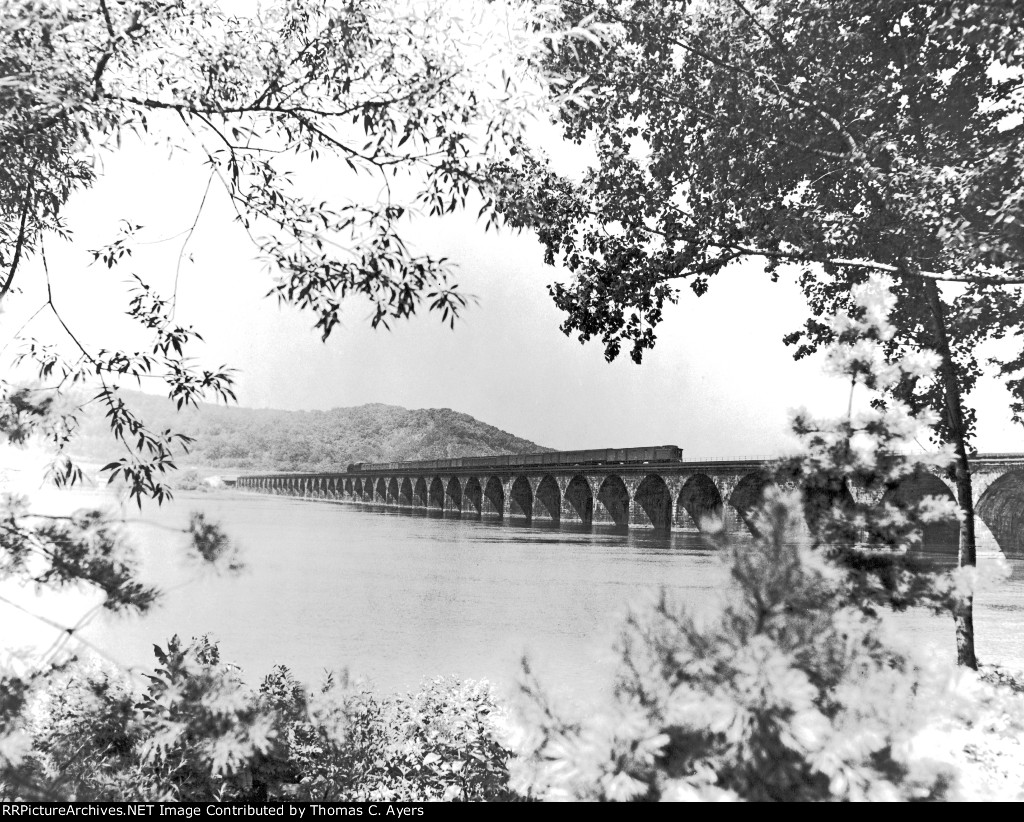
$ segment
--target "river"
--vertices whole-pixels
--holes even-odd
[[[286,664],[302,679],[314,685],[326,669],[345,669],[382,691],[411,690],[424,678],[444,674],[493,681],[502,691],[514,688],[524,654],[549,689],[565,698],[587,700],[607,689],[614,662],[613,643],[628,607],[648,601],[661,586],[696,610],[714,604],[723,588],[724,572],[714,553],[694,534],[661,535],[641,530],[627,532],[567,526],[509,524],[376,508],[227,492],[211,494],[184,494],[164,508],[147,507],[131,530],[143,556],[143,575],[166,590],[161,605],[143,618],[98,617],[87,626],[83,635],[126,666],[151,667],[153,645],[176,633],[186,638],[208,632],[219,641],[223,658],[239,664],[252,684],[277,664]],[[976,626],[981,661],[1024,666],[1024,559],[1009,560],[1010,576],[988,586],[976,599]],[[201,510],[224,527],[240,546],[247,568],[240,576],[212,575],[182,561],[185,538],[167,527],[184,527],[191,510]],[[920,612],[898,616],[899,631],[919,646],[950,656],[954,650],[952,620]],[[980,559],[984,569],[996,565],[990,553]]]

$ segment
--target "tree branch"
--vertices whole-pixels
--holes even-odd
[[[923,270],[911,271],[903,267],[870,260],[857,259],[819,257],[805,253],[768,250],[736,244],[725,244],[723,247],[736,249],[750,255],[808,263],[814,263],[851,268],[865,268],[904,278],[908,277],[934,281],[989,285],[1024,285],[1024,275],[1001,276],[997,275],[971,275],[961,276]]]
[[[169,319],[172,321],[175,315],[179,281],[181,266],[186,248],[193,235],[205,205],[216,171],[212,169],[193,222],[187,232],[180,248],[175,273],[171,303],[171,309]]]
[[[106,0],[99,0],[99,4],[103,15],[108,34],[112,40],[116,37],[108,7],[107,8]]]
[[[19,230],[11,266],[6,280],[0,290],[0,301],[7,294],[13,282],[21,257],[26,237],[27,221],[32,195],[32,175],[30,175],[24,199],[22,205]]]

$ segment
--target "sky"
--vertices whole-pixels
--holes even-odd
[[[637,366],[626,355],[606,363],[600,341],[583,345],[558,330],[563,317],[547,294],[547,285],[565,274],[543,264],[541,248],[532,236],[506,231],[486,233],[472,213],[412,222],[408,235],[417,251],[450,257],[462,289],[478,298],[452,330],[428,313],[396,324],[389,330],[369,328],[370,306],[357,300],[346,307],[342,323],[324,343],[312,329],[314,318],[264,297],[272,283],[215,180],[184,250],[182,234],[194,221],[209,178],[197,157],[128,142],[118,152],[105,154],[96,186],[73,196],[64,214],[74,234],[69,242],[49,240],[46,249],[55,301],[68,325],[86,342],[97,347],[130,346],[137,333],[123,315],[127,281],[134,272],[164,294],[171,294],[177,276],[178,320],[195,325],[206,341],[193,352],[206,365],[235,367],[237,396],[241,406],[303,410],[385,403],[412,408],[452,408],[547,447],[567,449],[676,444],[693,458],[774,455],[790,447],[789,410],[803,405],[822,415],[839,415],[847,409],[848,385],[822,375],[818,359],[794,362],[780,338],[803,324],[803,301],[792,278],[772,283],[757,261],[748,261],[715,278],[704,298],[683,290],[679,305],[667,308],[655,349]],[[988,380],[972,399],[979,408],[978,448],[985,451],[1024,451],[1022,431],[1009,423],[1008,397],[996,380]],[[18,280],[25,292],[6,302],[0,318],[0,348],[15,337],[24,319],[46,299],[39,257],[25,264]],[[91,264],[89,251],[114,239],[121,218],[143,227],[135,256],[111,270]],[[335,193],[349,194],[365,186],[336,165],[323,161],[300,175],[299,185],[328,199]],[[589,161],[586,150],[561,143],[551,128],[539,127],[534,132],[561,170],[577,174]],[[43,313],[19,334],[50,340],[67,339],[53,318]]]
[[[193,352],[206,364],[236,367],[238,404],[257,408],[322,409],[383,403],[413,408],[452,408],[547,447],[566,449],[676,444],[691,458],[773,455],[790,447],[787,424],[790,409],[804,405],[821,414],[838,415],[846,408],[848,385],[824,376],[815,358],[795,363],[780,338],[801,324],[803,304],[795,284],[784,277],[774,285],[756,262],[726,271],[701,299],[686,290],[664,316],[657,345],[638,366],[625,355],[608,364],[599,341],[583,345],[559,331],[561,316],[545,287],[564,273],[543,264],[541,248],[532,236],[504,230],[489,233],[469,214],[412,223],[410,235],[418,250],[451,257],[463,289],[478,298],[452,330],[430,313],[372,331],[368,304],[355,301],[346,308],[341,325],[325,344],[312,329],[313,317],[264,297],[272,282],[243,231],[232,221],[225,196],[214,184],[185,251],[178,284],[178,320],[193,324],[206,340]],[[47,242],[47,257],[57,306],[76,333],[93,346],[128,344],[134,331],[123,316],[126,282],[134,271],[166,294],[171,291],[183,237],[139,246],[133,259],[111,270],[90,263],[90,251],[115,237],[119,218],[142,224],[141,241],[160,240],[190,227],[207,183],[203,168],[180,154],[169,159],[166,150],[129,146],[107,159],[95,188],[73,196],[67,212],[72,242]],[[1024,451],[1019,429],[1009,425],[1005,394],[993,379],[976,398],[981,409],[980,449]],[[5,339],[43,299],[38,257],[21,277],[25,290],[0,318]],[[22,337],[60,338],[60,329],[44,313],[22,332]]]

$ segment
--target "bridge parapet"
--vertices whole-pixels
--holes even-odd
[[[728,530],[744,530],[747,514],[760,499],[768,480],[763,460],[718,459],[630,464],[527,466],[500,469],[451,467],[435,472],[411,467],[380,471],[246,475],[238,476],[236,487],[241,490],[341,502],[353,502],[408,509],[433,510],[447,516],[613,525],[617,527],[685,531],[706,529],[722,522]],[[971,458],[976,507],[983,537],[986,533],[1007,553],[1024,554],[1024,454],[982,454]],[[943,471],[935,471],[886,492],[895,500],[931,495],[953,496],[953,488]],[[863,499],[865,489],[854,486],[845,490],[855,499]]]

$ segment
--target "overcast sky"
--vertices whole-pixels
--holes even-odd
[[[731,269],[713,281],[709,294],[699,299],[687,290],[666,313],[656,348],[639,367],[625,355],[609,365],[599,342],[584,345],[558,331],[562,318],[545,289],[562,272],[544,265],[539,244],[529,235],[487,232],[469,215],[416,222],[410,234],[419,251],[447,255],[457,264],[461,286],[479,298],[452,331],[429,313],[385,330],[370,330],[368,304],[353,302],[327,344],[312,330],[313,318],[264,297],[272,282],[243,231],[233,222],[226,197],[215,181],[185,255],[178,286],[180,320],[194,324],[207,341],[194,352],[207,364],[237,367],[237,393],[241,406],[312,410],[383,402],[410,408],[449,407],[546,446],[562,449],[677,444],[691,457],[775,454],[786,447],[788,410],[803,405],[832,416],[845,410],[849,387],[822,375],[816,361],[793,362],[780,337],[801,325],[802,301],[792,280],[773,284],[756,264]],[[113,239],[120,217],[145,226],[139,238],[154,242],[190,227],[207,183],[206,171],[185,155],[130,146],[106,160],[96,188],[74,196],[66,213],[74,240],[46,243],[56,302],[71,327],[93,346],[130,346],[132,330],[124,316],[125,282],[133,271],[167,295],[172,289],[182,238],[140,246],[134,258],[111,271],[90,263],[89,250]],[[1009,424],[1006,394],[994,379],[977,396],[981,420],[978,446],[983,450],[1024,450],[1020,429]],[[1,316],[5,341],[43,298],[37,258],[18,279],[27,290]],[[334,168],[319,166],[309,183],[329,192],[353,184]],[[55,340],[63,333],[44,314],[23,333]],[[573,163],[572,147],[555,147],[561,163]]]

